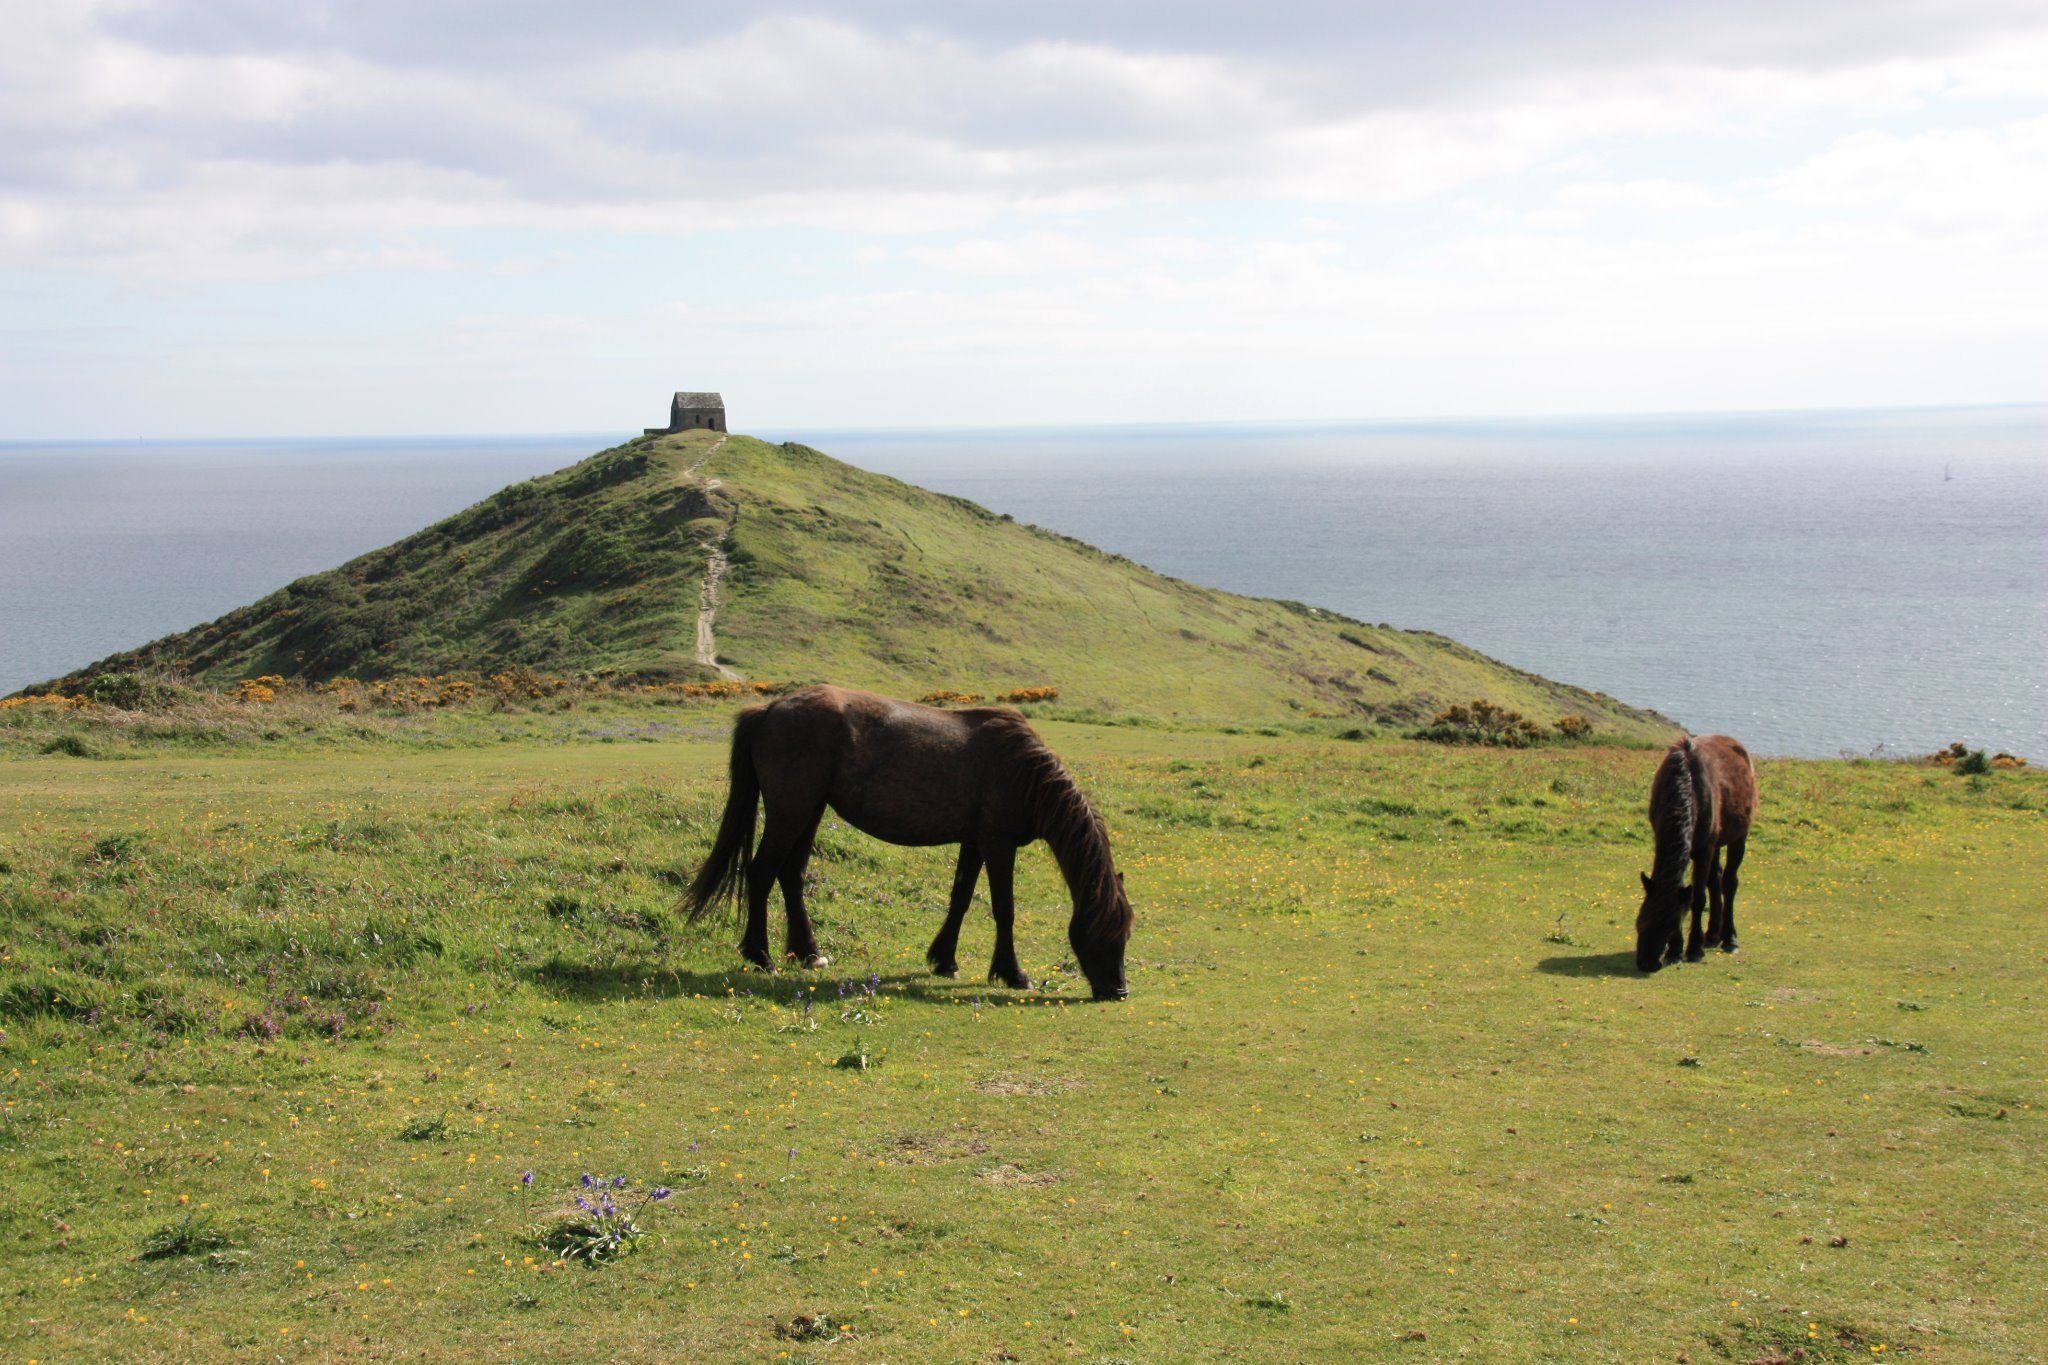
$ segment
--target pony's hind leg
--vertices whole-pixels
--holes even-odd
[[[762,836],[747,869],[747,917],[739,949],[744,961],[769,972],[775,968],[768,946],[767,901],[778,880],[784,885],[786,909],[794,905],[801,914],[800,890],[796,900],[790,900],[791,879],[800,887],[802,865],[799,854],[807,856],[811,833],[815,828],[816,816],[802,822],[791,817],[786,806],[769,803]],[[785,871],[794,868],[794,878],[785,880]],[[804,935],[809,936],[808,918],[804,918]]]
[[[999,843],[986,851],[992,913],[996,928],[996,941],[989,974],[991,980],[999,979],[1013,989],[1026,990],[1032,984],[1017,961],[1013,936],[1014,908],[1013,890],[1015,846]]]
[[[803,881],[822,811],[821,807],[805,824],[778,869],[778,879],[783,893],[786,923],[785,956],[807,968],[816,969],[829,965],[830,959],[817,946],[812,925],[803,900]]]
[[[946,918],[926,955],[935,975],[951,978],[958,974],[957,953],[958,937],[966,914],[971,904],[975,885],[982,869],[982,859],[978,847],[971,842],[963,842],[960,847]]]
[[[767,900],[776,880],[782,848],[765,836],[746,867],[746,915],[739,951],[744,961],[765,971],[772,971],[774,965],[769,953],[767,930]]]
[[[1734,953],[1739,948],[1733,914],[1733,905],[1739,881],[1738,871],[1746,852],[1746,838],[1729,843],[1727,858],[1721,881],[1723,915],[1720,947],[1723,952]]]

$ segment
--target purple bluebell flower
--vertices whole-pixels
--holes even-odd
[[[586,1172],[582,1174],[580,1182],[583,1188],[589,1189],[594,1187],[595,1181],[590,1173]]]
[[[613,1179],[612,1184],[613,1188],[624,1189],[628,1183],[628,1178],[622,1174]]]
[[[649,1201],[658,1202],[668,1199],[674,1191],[666,1187],[657,1186],[649,1192]]]
[[[520,1183],[524,1186],[531,1187],[535,1182],[535,1176],[533,1171],[529,1170],[522,1174],[520,1178]]]
[[[592,1205],[586,1199],[581,1196],[577,1196],[574,1201],[577,1207],[587,1212],[592,1210]]]

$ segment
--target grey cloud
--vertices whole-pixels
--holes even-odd
[[[889,34],[924,32],[995,47],[1035,41],[1095,42],[1135,50],[1257,56],[1401,77],[1416,83],[1561,64],[1592,65],[1679,53],[1704,60],[1819,67],[1889,55],[1917,55],[2039,25],[2039,6],[2026,0],[1728,0],[1712,5],[1656,0],[1437,0],[1298,0],[1249,6],[1241,0],[1033,0],[867,0],[866,4],[750,6],[689,0],[563,4],[556,0],[499,0],[495,3],[422,4],[415,0],[330,0],[292,5],[269,0],[163,0],[121,17],[122,28],[140,40],[176,50],[343,52],[380,62],[451,69],[540,67],[642,45],[683,46],[725,36],[771,14],[833,19]]]
[[[19,0],[20,29],[44,45],[1,54],[0,169],[0,252],[119,252],[125,234],[114,227],[67,233],[67,223],[189,198],[203,214],[246,167],[252,202],[235,202],[229,232],[262,234],[264,178],[350,200],[349,233],[375,232],[380,199],[446,197],[451,215],[481,221],[480,199],[532,215],[819,197],[829,218],[851,201],[1124,202],[1189,193],[1402,196],[1527,163],[1570,141],[1626,126],[1654,69],[1825,74],[1931,57],[2048,27],[2038,5],[1984,0],[1817,0],[1684,5],[1605,0],[1493,5],[1366,0],[1343,3],[968,3],[921,0],[766,8],[704,3],[420,3],[416,0],[182,0],[57,11]],[[276,210],[293,244],[318,231],[293,204]],[[1577,104],[1556,118],[1516,119],[1518,104]]]

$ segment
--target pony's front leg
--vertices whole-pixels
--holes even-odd
[[[1734,953],[1739,947],[1734,919],[1734,902],[1739,880],[1738,871],[1746,853],[1746,838],[1729,844],[1725,868],[1722,875],[1723,931],[1720,946],[1723,952]]]
[[[1693,859],[1692,884],[1690,891],[1690,935],[1685,954],[1687,962],[1698,962],[1704,959],[1704,938],[1702,918],[1707,896],[1707,882],[1713,871],[1712,853],[1705,859],[1697,858]]]
[[[1015,846],[1006,844],[991,846],[986,852],[992,912],[996,928],[996,942],[989,975],[991,980],[999,979],[1013,989],[1026,990],[1032,984],[1017,961],[1013,937],[1014,908],[1013,889]]]
[[[1718,847],[1708,861],[1708,917],[1704,946],[1711,949],[1721,942],[1725,934],[1725,897],[1720,852]]]
[[[971,904],[975,885],[982,869],[982,858],[978,847],[971,842],[963,842],[960,847],[946,919],[927,952],[927,959],[935,975],[951,978],[958,974],[957,953],[958,939],[964,918]]]

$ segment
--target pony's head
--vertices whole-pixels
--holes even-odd
[[[1077,903],[1069,928],[1069,942],[1077,963],[1089,981],[1094,999],[1101,1001],[1121,999],[1129,995],[1124,966],[1125,948],[1135,915],[1126,894],[1121,871],[1113,874],[1109,888],[1110,903],[1089,913]]]
[[[1656,972],[1666,961],[1675,960],[1678,955],[1672,948],[1679,938],[1681,918],[1688,900],[1686,888],[1682,880],[1660,885],[1647,874],[1641,874],[1643,897],[1636,921],[1636,966],[1643,972]]]

